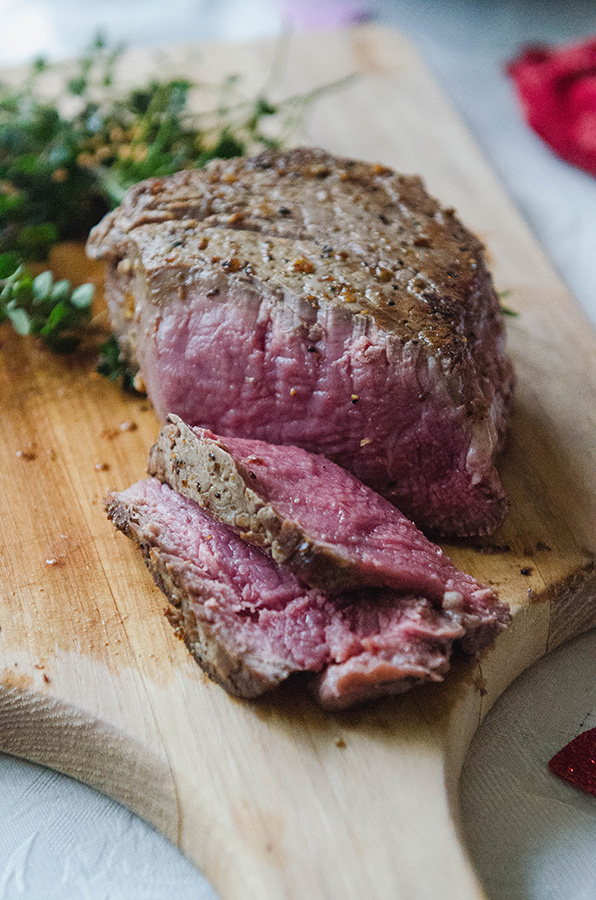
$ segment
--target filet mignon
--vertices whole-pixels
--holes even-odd
[[[442,680],[447,671],[453,643],[464,635],[460,611],[437,609],[426,597],[372,589],[332,597],[316,589],[305,589],[294,575],[206,514],[193,500],[183,497],[151,477],[119,493],[109,494],[105,505],[112,522],[139,545],[153,578],[174,606],[170,618],[206,672],[232,694],[252,698],[276,686],[292,672],[318,672],[314,687],[316,697],[325,708],[341,708],[370,697],[399,693],[417,683]]]
[[[298,149],[208,164],[207,168],[143,182],[129,190],[121,207],[108,215],[92,232],[87,248],[91,257],[108,259],[107,294],[111,317],[123,354],[136,366],[160,418],[171,412],[222,435],[247,437],[306,448],[331,458],[390,500],[421,527],[438,533],[461,535],[491,532],[502,520],[507,505],[493,461],[503,442],[512,384],[512,369],[505,352],[502,317],[480,242],[447,210],[427,194],[419,178],[395,174],[388,167],[334,157],[322,150]]]
[[[492,590],[456,569],[451,560],[392,505],[327,458],[292,446],[274,446],[261,441],[238,438],[219,438],[206,429],[190,428],[179,417],[170,416],[149,454],[148,471],[185,496],[194,500],[214,518],[231,528],[245,541],[261,548],[279,564],[289,567],[303,583],[334,593],[375,586],[423,596],[438,606],[458,611],[467,633],[466,642],[473,647],[491,637],[509,620],[509,612]],[[484,637],[475,635],[479,627]]]

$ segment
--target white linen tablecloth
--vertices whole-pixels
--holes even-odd
[[[580,732],[596,727],[596,680],[593,675],[596,656],[596,635],[594,631],[573,641],[537,663],[508,689],[487,717],[472,743],[462,776],[460,792],[464,824],[470,851],[483,880],[490,900],[596,900],[596,799],[554,776],[546,767],[549,759]]]
[[[596,632],[560,650],[522,677],[499,701],[474,742],[462,779],[462,800],[469,845],[492,900],[596,900],[596,801],[552,777],[546,769],[547,758],[581,730],[596,726],[596,684],[593,674],[596,651]],[[378,19],[409,33],[439,77],[568,285],[596,324],[596,180],[556,159],[524,125],[502,64],[525,42],[548,41],[560,43],[596,33],[596,4],[590,0],[371,0],[361,5],[375,11]],[[210,887],[174,847],[129,811],[86,787],[43,768],[0,755],[0,900],[211,900],[215,897]],[[136,43],[161,43],[222,37],[241,38],[278,33],[289,6],[270,0],[169,0],[166,8],[160,0],[96,0],[1,0],[0,64],[16,63],[42,52],[55,57],[75,55],[99,26],[113,39]],[[329,17],[338,16],[338,0],[329,7]],[[299,0],[292,0],[291,9],[300,9]]]

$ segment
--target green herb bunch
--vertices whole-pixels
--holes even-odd
[[[38,336],[49,349],[61,353],[74,351],[80,345],[82,334],[91,324],[91,307],[94,291],[93,284],[84,284],[73,289],[68,280],[54,281],[51,271],[45,271],[34,278],[29,269],[20,263],[17,254],[8,251],[0,255],[0,324],[9,319],[18,335],[32,334]]]

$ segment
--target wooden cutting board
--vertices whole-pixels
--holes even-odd
[[[521,313],[507,325],[518,376],[517,403],[501,473],[514,507],[504,527],[480,548],[469,543],[446,547],[460,567],[495,585],[514,610],[514,623],[481,660],[456,667],[445,683],[342,714],[322,713],[297,687],[287,686],[269,698],[245,703],[231,698],[203,676],[162,615],[165,604],[132,545],[107,522],[100,503],[108,487],[122,488],[143,476],[146,454],[159,426],[148,402],[130,397],[94,373],[92,359],[58,359],[4,330],[0,332],[1,499],[0,588],[0,748],[53,767],[111,794],[154,824],[204,870],[223,900],[425,900],[439,896],[469,900],[483,896],[457,831],[457,781],[467,745],[491,703],[524,668],[563,641],[596,624],[596,575],[592,561],[596,543],[596,336],[555,273],[469,135],[416,53],[402,37],[386,28],[366,27],[346,32],[294,37],[288,55],[284,90],[300,91],[356,70],[361,76],[349,87],[322,100],[311,117],[306,140],[339,153],[376,160],[425,176],[430,190],[456,209],[487,243],[498,288],[512,291],[507,302]],[[246,71],[254,88],[266,78],[274,51],[270,44],[185,49],[175,54],[177,71],[212,80],[229,71]],[[78,247],[58,251],[53,263],[81,281],[102,274],[85,262]],[[151,55],[138,51],[127,58],[129,72],[147,71]],[[171,65],[171,56],[159,62],[162,73]]]

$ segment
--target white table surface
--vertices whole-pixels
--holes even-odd
[[[593,676],[596,632],[556,652],[516,682],[490,714],[473,744],[462,779],[462,804],[470,848],[492,900],[596,900],[596,801],[551,777],[545,768],[548,757],[581,730],[596,726],[596,682]],[[596,34],[596,0],[369,0],[360,4],[374,12],[377,19],[409,33],[441,80],[548,254],[594,323],[596,319],[596,180],[556,159],[525,126],[502,66],[523,43],[541,41],[560,43]],[[48,770],[0,755],[0,900],[215,900],[209,885],[165,839],[123,807],[84,786]],[[41,52],[56,58],[75,55],[99,26],[113,39],[148,44],[227,37],[244,38],[277,34],[289,10],[302,9],[302,24],[321,16],[327,0],[143,0],[1,0],[0,65],[20,62]],[[334,0],[335,15],[342,15],[341,4]]]

